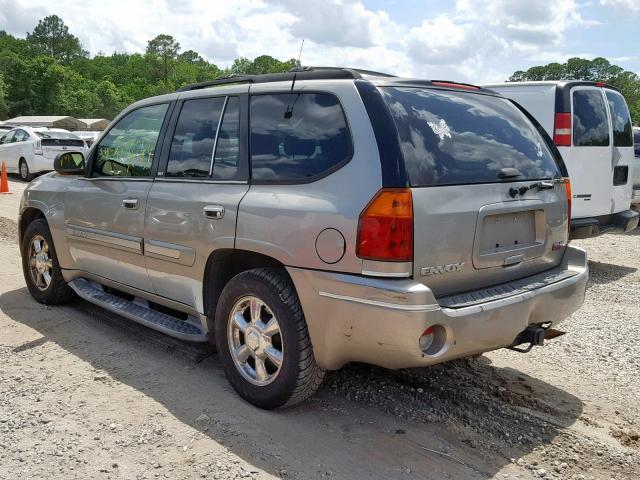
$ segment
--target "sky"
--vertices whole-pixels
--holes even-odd
[[[173,35],[184,50],[191,49],[221,67],[227,67],[238,56],[253,58],[264,53],[280,59],[297,58],[302,40],[304,44],[301,60],[303,65],[355,67],[427,79],[444,79],[477,83],[506,80],[514,71],[552,62],[562,62],[573,56],[588,58],[602,56],[626,69],[640,74],[640,0],[306,0],[28,0],[0,0],[0,29],[20,37],[32,30],[40,18],[52,14],[60,16],[91,54],[119,52],[144,52],[148,40],[161,33]]]

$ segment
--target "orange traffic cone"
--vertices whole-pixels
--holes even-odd
[[[9,192],[8,181],[6,170],[6,166],[4,161],[2,161],[0,179],[0,194],[8,194],[12,192]]]

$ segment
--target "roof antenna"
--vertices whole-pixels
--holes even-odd
[[[297,73],[296,74],[297,71],[302,69],[301,66],[300,60],[303,49],[304,43],[304,38],[301,43],[301,45],[297,62],[294,73],[291,88],[292,92],[295,84]]]
[[[302,70],[300,60],[304,44],[304,40],[303,38],[301,45],[297,62],[294,72],[290,91],[293,92],[296,80],[298,70]],[[284,113],[284,119],[288,119],[292,118],[293,114],[293,107],[294,107],[298,97],[297,96],[292,105],[288,105]]]

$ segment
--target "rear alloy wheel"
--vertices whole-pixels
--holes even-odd
[[[249,296],[240,298],[232,310],[229,322],[227,335],[229,346],[235,366],[244,378],[252,384],[260,386],[268,385],[274,381],[280,371],[283,357],[282,334],[276,317],[265,303],[257,297]]]
[[[29,224],[25,230],[21,244],[23,274],[30,293],[38,302],[45,304],[60,304],[70,302],[75,295],[72,289],[67,285],[62,276],[52,238],[47,224],[44,219],[38,219]]]
[[[238,394],[247,401],[261,408],[271,409],[300,402],[314,393],[324,380],[326,371],[317,366],[300,302],[292,283],[285,271],[277,268],[260,268],[239,273],[225,287],[218,302],[215,321],[215,337],[217,349],[227,378]]]
[[[22,181],[29,182],[33,179],[33,175],[30,173],[28,165],[26,161],[27,160],[21,159],[19,165],[19,176]]]

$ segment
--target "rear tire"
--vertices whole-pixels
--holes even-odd
[[[40,303],[51,305],[67,303],[74,299],[75,293],[64,281],[49,228],[45,220],[39,218],[28,225],[23,236],[21,248],[23,273],[30,294]]]
[[[316,364],[303,312],[293,284],[285,272],[277,268],[260,268],[239,273],[225,286],[218,303],[215,320],[215,337],[218,352],[227,378],[235,390],[241,397],[259,408],[270,409],[292,405],[304,400],[313,394],[323,382],[326,372]]]
[[[33,178],[34,177],[30,172],[28,165],[25,159],[21,158],[19,162],[19,177],[22,181],[26,182],[30,182]]]

